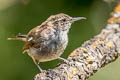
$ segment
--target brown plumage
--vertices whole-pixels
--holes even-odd
[[[40,25],[36,27],[31,30],[30,31],[27,35],[23,37],[22,34],[20,37],[20,35],[15,38],[11,38],[9,39],[16,40],[21,40],[25,42],[25,44],[23,48],[23,52],[27,52],[29,56],[31,56],[33,60],[40,70],[41,72],[42,70],[38,64],[41,62],[49,61],[52,60],[56,59],[60,59],[66,62],[68,61],[60,57],[62,53],[63,53],[67,46],[68,42],[68,33],[72,23],[78,20],[84,19],[86,18],[82,17],[73,18],[65,14],[61,13],[56,15],[51,16],[44,22]]]

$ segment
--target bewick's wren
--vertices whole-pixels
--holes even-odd
[[[50,16],[47,20],[40,25],[34,28],[26,35],[22,35],[20,34],[13,38],[7,38],[10,40],[21,40],[25,42],[25,44],[23,48],[23,52],[27,52],[29,56],[31,56],[33,60],[37,66],[40,70],[41,72],[42,70],[38,64],[41,62],[50,61],[55,59],[59,59],[65,61],[66,63],[66,59],[60,57],[61,55],[64,51],[65,50],[68,43],[68,34],[70,27],[71,29],[71,24],[76,21],[83,19],[87,19],[83,17],[79,17],[73,18],[65,14],[61,13],[59,14]]]

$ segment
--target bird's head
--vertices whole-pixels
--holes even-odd
[[[62,13],[54,15],[51,16],[47,19],[48,25],[52,25],[50,26],[56,25],[54,26],[64,31],[67,30],[69,30],[71,26],[72,23],[79,20],[86,19],[85,17],[72,17],[66,14]]]

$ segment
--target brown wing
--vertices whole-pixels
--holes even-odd
[[[27,42],[23,47],[23,51],[24,51],[30,48],[33,44],[31,42]]]
[[[47,27],[44,23],[43,24],[32,29],[27,35],[27,41],[25,45],[23,47],[23,51],[24,51],[30,48],[31,47],[35,47],[36,48],[40,46],[39,43],[43,42],[41,41],[43,40],[39,38],[42,38],[41,34],[40,34],[44,29],[45,28]]]

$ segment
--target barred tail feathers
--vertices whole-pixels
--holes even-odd
[[[14,37],[8,38],[8,40],[18,40],[26,42],[26,35],[19,34]]]

